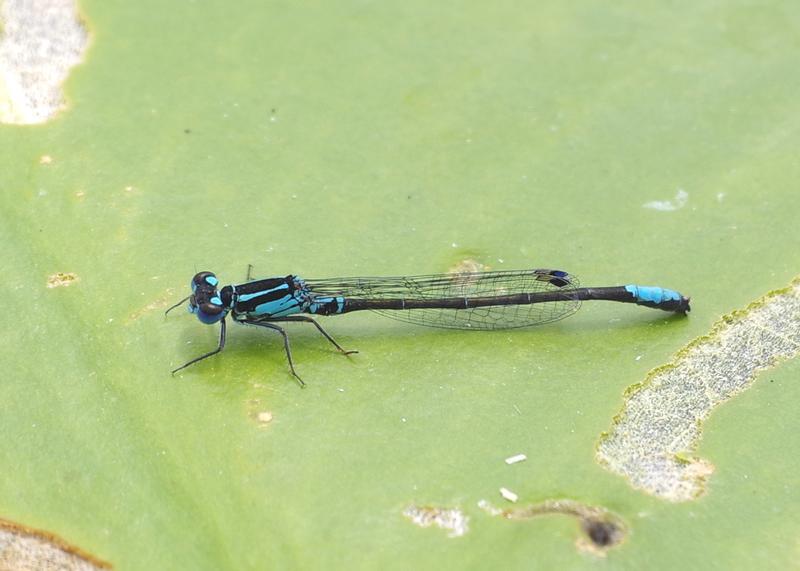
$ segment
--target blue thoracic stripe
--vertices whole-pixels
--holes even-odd
[[[295,303],[272,313],[271,312],[271,316],[285,316],[294,314],[302,312],[302,310],[299,303],[295,299]]]
[[[293,295],[287,295],[279,299],[266,302],[258,305],[252,310],[246,313],[256,316],[264,315],[277,316],[282,316],[300,312],[300,303]]]
[[[655,304],[660,304],[667,301],[680,301],[683,297],[676,291],[664,288],[651,286],[640,286],[631,284],[625,286],[625,289],[632,294],[637,301],[654,303]]]
[[[281,317],[305,311],[310,302],[310,296],[302,281],[294,276],[288,276],[284,278],[268,279],[234,286],[234,295],[233,310],[236,315],[244,317],[262,318],[267,317]]]
[[[281,285],[270,289],[248,294],[239,294],[236,301],[244,303],[260,296],[264,296],[276,291],[281,290],[288,290],[289,286],[285,283]]]

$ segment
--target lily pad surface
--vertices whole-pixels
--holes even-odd
[[[704,461],[704,489],[675,501],[647,491],[597,460],[598,447],[651,370],[674,363],[681,348],[718,330],[721,318],[791,284],[800,271],[800,98],[800,4],[788,2],[495,2],[490,4],[446,2],[83,2],[75,13],[88,41],[61,87],[62,105],[43,123],[0,125],[0,237],[4,283],[0,332],[0,519],[57,536],[96,561],[124,570],[543,568],[556,569],[791,568],[800,560],[800,416],[800,362],[790,356],[758,369],[750,384],[710,411],[685,457]],[[172,376],[170,370],[216,347],[218,331],[181,310],[164,317],[164,310],[189,294],[189,279],[200,270],[213,270],[224,284],[243,282],[250,263],[256,276],[414,275],[472,269],[554,268],[577,274],[585,286],[660,285],[692,297],[692,312],[686,317],[629,305],[590,301],[571,319],[528,329],[480,332],[427,329],[364,313],[319,319],[352,356],[341,357],[309,324],[287,325],[303,390],[291,378],[278,334],[231,324],[225,352]],[[797,339],[797,320],[782,320],[783,339]],[[14,95],[6,78],[0,100],[9,109]]]

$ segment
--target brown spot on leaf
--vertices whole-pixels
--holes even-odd
[[[448,273],[452,274],[473,273],[488,271],[490,268],[484,264],[472,258],[467,258],[459,261],[448,269]]]
[[[70,272],[59,272],[48,277],[47,284],[47,288],[66,287],[71,285],[79,280],[77,274]]]
[[[410,505],[403,511],[403,515],[416,525],[423,527],[428,527],[435,526],[444,529],[449,530],[448,537],[460,537],[467,533],[468,529],[468,518],[460,509],[443,507]]]
[[[3,29],[0,38],[0,73],[3,79],[3,88],[0,92],[0,123],[19,124],[36,124],[48,121],[67,105],[61,88],[72,67],[82,61],[89,41],[88,33],[78,14],[77,2],[73,0],[4,0],[0,5],[0,21]]]
[[[604,556],[607,550],[621,543],[627,534],[626,527],[622,519],[618,516],[601,507],[588,505],[572,500],[561,499],[546,501],[526,507],[502,509],[496,508],[484,500],[478,503],[490,515],[503,517],[510,520],[525,520],[548,515],[560,514],[576,518],[580,523],[581,534],[576,541],[576,547],[582,551],[590,552],[596,555]]]
[[[751,386],[761,371],[800,354],[800,277],[784,288],[767,294],[747,307],[724,316],[713,326],[708,334],[691,342],[679,352],[671,362],[650,372],[644,382],[631,387],[626,391],[624,408],[614,419],[611,429],[602,435],[596,451],[597,461],[609,470],[627,478],[632,486],[665,500],[676,502],[692,500],[704,494],[715,465],[695,455],[704,422],[715,408]]]

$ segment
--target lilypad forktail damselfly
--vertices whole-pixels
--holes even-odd
[[[262,279],[221,287],[215,274],[207,271],[197,273],[191,281],[191,294],[168,309],[166,313],[188,301],[189,311],[205,324],[220,323],[219,347],[178,367],[173,373],[223,351],[226,339],[226,319],[229,315],[234,322],[271,329],[282,335],[286,354],[291,372],[300,384],[305,385],[295,369],[286,331],[277,322],[309,322],[345,356],[357,352],[344,350],[311,316],[316,315],[329,316],[364,310],[370,310],[397,319],[425,326],[470,330],[490,330],[525,327],[552,322],[567,317],[578,310],[583,300],[602,300],[630,303],[682,314],[690,311],[690,300],[676,291],[660,287],[633,285],[606,287],[580,287],[576,277],[564,271],[545,269],[453,273],[403,277],[370,277],[307,279],[292,275]]]

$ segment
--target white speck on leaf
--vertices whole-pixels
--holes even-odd
[[[518,498],[517,494],[507,489],[507,488],[502,487],[498,490],[503,498],[511,502],[517,502]]]
[[[675,211],[682,208],[687,204],[689,195],[686,191],[679,187],[673,200],[661,200],[651,201],[644,204],[643,207],[660,211]]]

